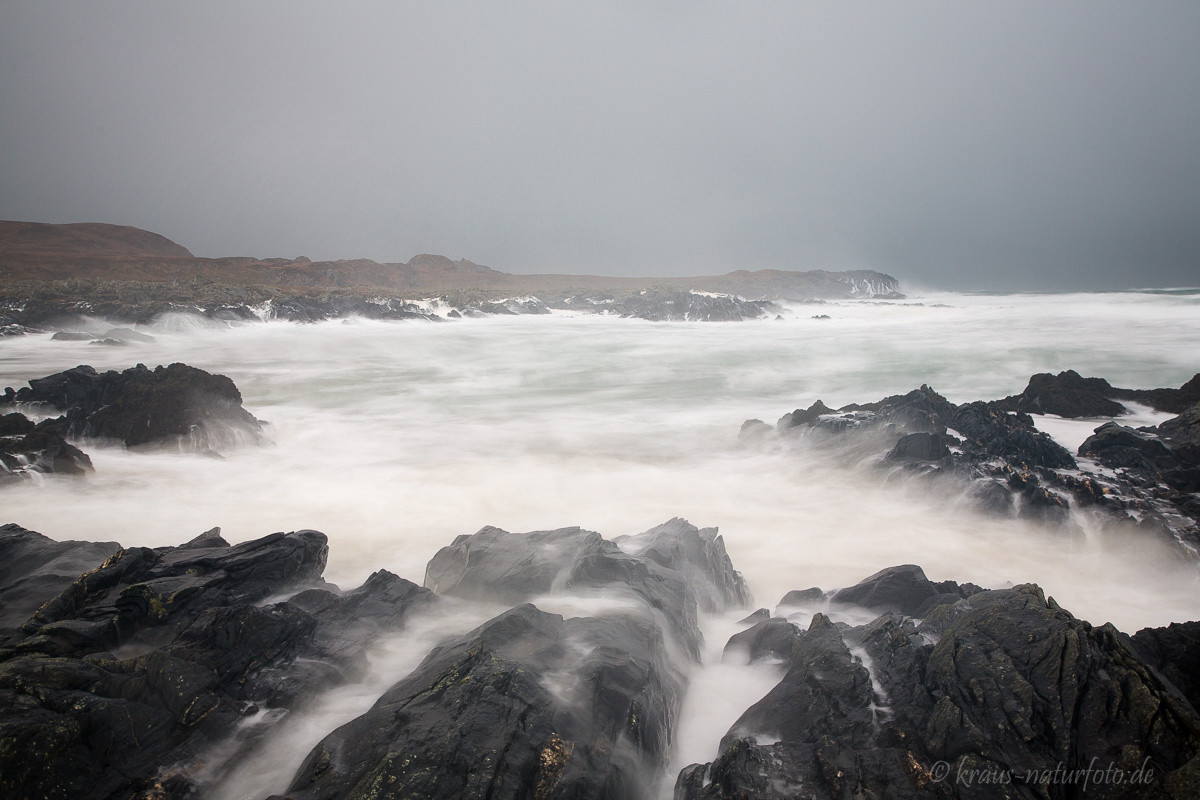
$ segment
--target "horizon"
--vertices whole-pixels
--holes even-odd
[[[706,275],[738,270],[873,269],[912,284],[957,290],[1052,291],[1194,284],[1200,268],[1200,55],[1200,6],[1068,2],[1048,7],[1028,0],[988,8],[928,1],[899,8],[880,2],[854,7],[769,4],[753,9],[662,2],[584,9],[528,1],[505,7],[364,2],[345,9],[300,8],[274,0],[193,8],[122,0],[105,6],[9,4],[0,13],[0,149],[0,217],[62,224],[81,220],[137,226],[179,242],[200,257],[364,258],[390,264],[407,254],[442,253],[513,274]]]

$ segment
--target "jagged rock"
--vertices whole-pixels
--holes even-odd
[[[512,533],[489,526],[471,536],[461,536],[433,556],[426,569],[425,586],[438,593],[474,599],[520,602],[554,591],[608,590],[629,593],[644,604],[648,613],[662,615],[686,652],[698,657],[701,638],[696,617],[697,609],[718,610],[749,605],[749,595],[743,577],[733,569],[716,529],[700,530],[677,518],[637,536],[620,537],[619,544],[577,527],[527,533]]]
[[[1159,437],[1113,422],[1109,422],[1097,428],[1080,446],[1078,455],[1093,458],[1106,467],[1137,470],[1155,475],[1178,468],[1180,464],[1179,460]]]
[[[171,443],[196,449],[212,449],[232,438],[245,437],[256,441],[260,436],[261,424],[243,408],[240,392],[229,378],[179,363],[149,369],[141,364],[122,372],[109,371],[99,375],[91,366],[84,365],[43,378],[34,379],[12,396],[16,402],[44,403],[66,413],[61,418],[40,422],[39,429],[70,437],[94,437],[120,440],[128,446]]]
[[[777,424],[778,429],[785,429],[813,423],[821,416],[836,413],[833,409],[829,408],[819,399],[806,409],[797,409],[781,418]]]
[[[1132,639],[1138,651],[1146,661],[1174,685],[1192,705],[1196,709],[1200,710],[1200,621],[1172,623],[1165,627],[1143,629],[1134,634]]]
[[[979,588],[968,585],[964,588],[953,582],[935,583],[928,580],[920,566],[910,564],[887,568],[876,573],[852,587],[842,589],[832,593],[831,602],[856,605],[878,611],[895,612],[919,618],[936,605],[960,600]]]
[[[771,614],[768,608],[760,608],[745,617],[739,621],[739,624],[753,625],[757,623],[771,618]]]
[[[902,436],[894,447],[885,457],[888,461],[939,461],[952,455],[945,443],[943,435],[931,433],[915,433]]]
[[[0,646],[10,630],[15,629],[43,604],[57,596],[81,574],[115,553],[121,547],[117,542],[55,541],[37,532],[11,523],[0,526]]]
[[[1146,390],[1138,390],[1114,388],[1110,396],[1117,399],[1128,399],[1148,405],[1160,411],[1178,414],[1182,414],[1190,407],[1200,402],[1200,372],[1177,389],[1165,388]]]
[[[1004,410],[1041,414],[1052,414],[1068,418],[1091,417],[1113,417],[1126,413],[1125,407],[1111,399],[1115,389],[1106,380],[1099,378],[1084,378],[1071,369],[1057,374],[1041,373],[1032,376],[1027,386],[1020,395],[1012,396],[997,402]]]
[[[944,798],[1073,796],[1082,782],[1063,780],[1063,771],[1092,767],[1122,769],[1124,782],[1090,780],[1089,793],[1101,797],[1191,797],[1200,763],[1200,719],[1192,707],[1148,669],[1126,637],[1107,625],[1099,629],[1073,618],[1032,586],[972,593],[968,597],[932,607],[921,626],[888,614],[863,627],[841,628],[819,613],[792,647],[788,670],[778,686],[744,713],[722,741],[718,758],[709,765],[694,765],[682,771],[675,787],[677,799],[839,797]]]
[[[651,797],[655,778],[669,753],[670,731],[681,701],[683,684],[669,663],[660,632],[628,616],[566,619],[523,604],[434,651],[415,672],[388,691],[370,711],[326,737],[309,755],[287,792],[290,797],[305,800],[335,796],[349,800],[376,797],[377,787],[386,787],[390,796],[508,798]]]
[[[190,779],[217,744],[254,735],[238,725],[244,713],[256,707],[288,708],[307,696],[364,672],[362,649],[384,629],[398,627],[406,614],[432,596],[426,591],[389,573],[377,573],[356,591],[343,593],[327,585],[300,593],[298,602],[263,603],[269,596],[319,582],[327,551],[325,535],[312,531],[274,535],[231,547],[214,529],[178,548],[122,549],[95,569],[80,575],[54,599],[39,608],[0,651],[0,795],[93,798],[157,796],[184,797],[195,791]]]
[[[27,477],[29,472],[52,473],[80,476],[93,469],[92,464],[88,456],[57,433],[37,426],[21,413],[0,414],[0,484]]]
[[[1200,403],[1193,405],[1176,417],[1161,423],[1158,427],[1159,434],[1170,443],[1173,447],[1180,448],[1188,446],[1200,447]]]
[[[769,618],[757,622],[749,629],[731,637],[724,648],[723,659],[728,660],[736,654],[740,654],[751,662],[769,658],[784,661],[790,656],[792,647],[800,634],[800,630],[793,623],[781,618]]]
[[[792,590],[786,593],[776,606],[785,606],[802,605],[823,601],[825,593],[818,587],[812,587],[802,590]]]
[[[1100,427],[1080,452],[1084,465],[1037,426],[1027,412],[1036,402],[1075,403],[1075,411],[1081,413],[1082,405],[1114,389],[1103,379],[1084,379],[1069,371],[1058,376],[1034,375],[1029,393],[1000,401],[951,404],[928,386],[868,404],[850,404],[832,412],[820,402],[784,415],[776,427],[778,436],[795,436],[796,428],[817,432],[805,438],[815,447],[840,448],[858,461],[876,451],[881,462],[901,467],[891,475],[908,475],[958,486],[984,510],[1057,527],[1071,520],[1071,502],[1098,509],[1137,530],[1173,538],[1183,552],[1195,553],[1200,544],[1200,439],[1200,408],[1163,423],[1158,429],[1129,429],[1113,423]],[[745,425],[741,438],[747,443],[771,438],[763,425]],[[1160,390],[1177,399],[1200,384],[1195,378],[1179,390]],[[1094,460],[1109,470],[1096,470]],[[1063,414],[1071,409],[1055,406]]]

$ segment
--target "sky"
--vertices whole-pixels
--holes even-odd
[[[1200,3],[1009,0],[1002,2],[619,2],[226,2],[0,0],[0,219],[129,224],[165,235],[200,255],[404,261],[419,253],[438,253],[507,271],[669,276],[715,274],[737,269],[878,269],[914,286],[970,290],[1047,290],[1200,285]]]

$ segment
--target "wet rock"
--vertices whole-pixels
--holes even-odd
[[[1175,686],[1195,709],[1200,709],[1200,621],[1173,623],[1165,627],[1142,629],[1131,637],[1139,653],[1144,656],[1148,663]]]
[[[81,476],[93,469],[90,458],[83,451],[66,441],[60,434],[36,425],[21,413],[0,414],[0,485],[30,477],[30,473],[50,473]]]
[[[1181,449],[1188,446],[1200,448],[1200,403],[1193,405],[1176,417],[1165,421],[1158,426],[1159,435],[1171,444],[1173,448]]]
[[[38,608],[61,593],[81,574],[94,567],[121,548],[116,542],[55,541],[37,532],[10,523],[0,526],[0,646],[9,631],[17,628]]]
[[[384,630],[399,626],[407,613],[430,599],[429,593],[388,573],[378,573],[357,590],[344,593],[319,581],[327,551],[325,535],[312,531],[273,535],[231,547],[214,529],[177,548],[128,548],[74,579],[58,596],[37,609],[0,651],[0,792],[5,795],[93,798],[191,795],[195,788],[191,778],[210,760],[215,744],[235,741],[235,752],[253,741],[253,730],[239,726],[246,708],[286,708],[363,672],[362,650]],[[298,602],[268,603],[270,597],[315,584]]]
[[[786,593],[776,607],[803,605],[820,602],[824,599],[825,593],[819,587],[812,587],[802,590],[792,590]]]
[[[670,665],[660,632],[630,617],[564,619],[523,604],[434,651],[416,671],[388,691],[370,711],[326,737],[309,756],[287,792],[297,800],[335,796],[349,799],[374,797],[375,787],[386,787],[391,795],[410,797],[613,797],[648,798],[669,751],[670,731],[682,698],[682,683]]]
[[[1112,399],[1114,388],[1106,380],[1099,378],[1084,378],[1071,369],[1055,375],[1043,373],[1033,375],[1022,393],[997,402],[1005,410],[1041,414],[1052,414],[1067,418],[1119,416],[1126,413],[1125,407]]]
[[[793,645],[800,635],[800,629],[786,619],[778,618],[759,621],[749,629],[734,635],[728,640],[723,652],[723,659],[745,658],[751,663],[767,658],[781,661],[785,661],[789,658]]]
[[[63,417],[41,423],[39,429],[67,437],[92,437],[118,440],[129,446],[170,444],[196,450],[217,449],[232,441],[246,440],[257,441],[261,436],[261,423],[243,408],[240,392],[229,378],[179,363],[151,370],[140,364],[123,372],[109,371],[99,375],[91,366],[84,365],[50,376],[31,380],[28,387],[15,391],[15,402],[47,404],[65,413]]]
[[[894,447],[885,457],[888,461],[938,461],[950,457],[951,453],[944,442],[944,435],[929,433],[915,433],[902,436]]]
[[[700,530],[683,520],[676,519],[636,536],[621,537],[617,542],[605,540],[598,533],[572,528],[526,533],[512,533],[490,526],[471,536],[462,536],[433,556],[426,569],[425,586],[438,593],[480,600],[498,600],[509,603],[526,601],[551,592],[582,592],[609,591],[631,596],[674,634],[684,651],[698,658],[701,638],[696,616],[699,609],[716,611],[748,605],[750,600],[744,580],[733,568],[715,528]]]
[[[966,596],[967,591],[954,582],[936,583],[929,581],[919,566],[910,564],[887,568],[872,575],[854,586],[836,591],[830,597],[831,602],[854,605],[878,611],[895,612],[919,618],[936,605],[959,600]]]
[[[1073,618],[1031,585],[1012,589],[970,593],[966,598],[934,605],[920,625],[890,614],[859,627],[838,626],[819,613],[793,646],[786,675],[775,689],[744,713],[722,741],[717,760],[681,771],[676,787],[676,798],[886,797],[890,798],[1071,796],[1081,782],[1061,780],[1062,771],[1091,766],[1142,775],[1141,784],[1091,781],[1088,789],[1103,797],[1186,796],[1200,761],[1200,720],[1193,707],[1145,665],[1127,637],[1108,626],[1097,628]],[[1059,769],[1058,783],[1045,778]]]
[[[1087,438],[1079,448],[1079,455],[1095,459],[1104,466],[1116,469],[1129,469],[1157,476],[1180,466],[1180,461],[1161,439],[1156,436],[1113,422],[1109,422],[1095,429],[1093,435]]]

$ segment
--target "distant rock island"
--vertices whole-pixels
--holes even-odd
[[[404,263],[381,263],[365,259],[326,261],[247,257],[200,258],[165,237],[133,227],[96,223],[54,224],[0,220],[0,325],[36,327],[65,314],[90,314],[141,323],[165,311],[181,310],[228,318],[263,316],[247,309],[269,305],[267,316],[309,320],[358,314],[385,319],[430,316],[429,309],[403,302],[437,298],[459,313],[543,313],[553,307],[659,320],[733,320],[768,316],[776,311],[773,302],[836,299],[895,299],[903,297],[897,279],[872,270],[843,271],[740,270],[717,276],[679,277],[625,277],[561,274],[510,274],[468,261],[427,254],[418,255]]]

